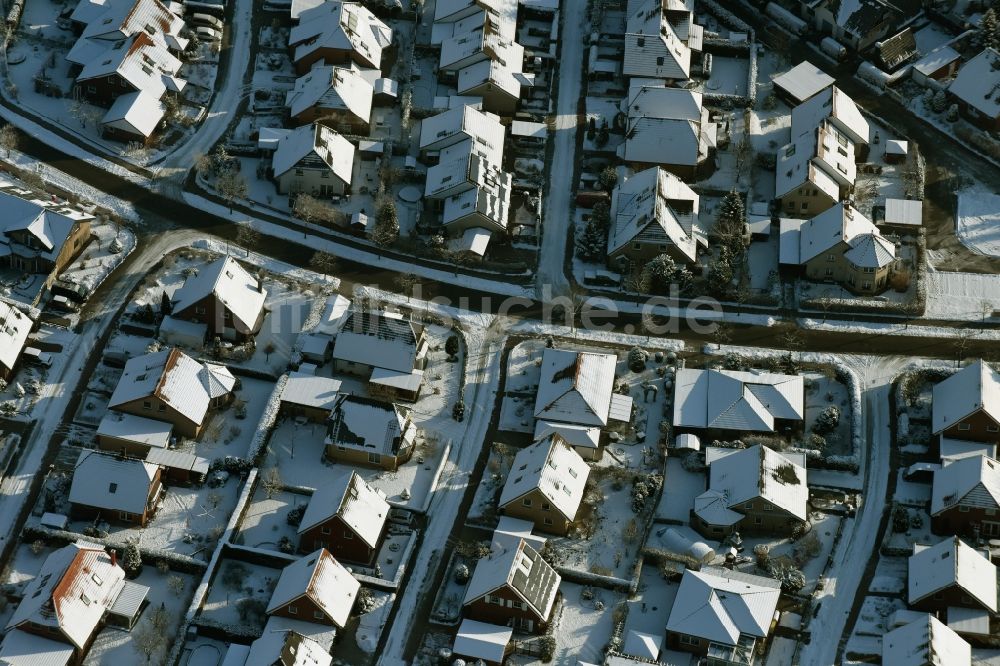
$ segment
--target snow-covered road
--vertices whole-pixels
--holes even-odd
[[[577,112],[581,88],[584,46],[583,36],[588,34],[587,17],[582,4],[575,10],[562,11],[562,24],[560,32],[559,75],[555,122],[554,149],[550,171],[550,182],[546,193],[536,288],[538,299],[569,293],[569,284],[564,269],[568,235],[573,236],[572,203],[574,188],[573,177],[576,158],[576,145],[578,122]]]

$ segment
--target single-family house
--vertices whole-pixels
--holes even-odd
[[[392,403],[353,395],[339,395],[328,419],[325,443],[325,455],[327,459],[348,464],[370,465],[393,471],[411,458],[416,438],[416,428],[408,411]]]
[[[109,409],[171,423],[175,432],[181,436],[196,438],[204,425],[209,410],[220,408],[232,400],[236,379],[225,366],[199,362],[177,349],[169,349],[132,358],[127,363],[108,404]]]
[[[346,316],[334,342],[332,355],[335,371],[359,376],[368,380],[370,393],[386,398],[413,401],[417,400],[423,381],[423,374],[426,364],[429,345],[423,325],[395,312],[351,309]]]
[[[74,648],[70,644],[42,637],[42,636],[17,629],[13,629],[4,636],[0,649],[0,662],[6,666],[34,666],[42,662],[48,666],[70,666],[74,664]]]
[[[628,77],[663,79],[682,85],[690,78],[693,65],[698,63],[703,43],[703,27],[694,22],[694,0],[629,0],[626,7],[625,46],[623,74]]]
[[[251,644],[244,660],[239,662],[237,666],[331,666],[333,658],[329,651],[316,641],[293,630],[266,631]],[[230,666],[228,659],[222,662],[222,666]]]
[[[792,109],[791,120],[791,135],[793,139],[811,133],[826,121],[853,144],[855,161],[864,161],[868,154],[871,130],[868,122],[853,99],[834,84],[815,94]]]
[[[772,82],[775,95],[792,107],[798,106],[820,92],[829,88],[835,82],[834,78],[815,65],[808,61],[802,61],[790,70],[774,77]]]
[[[144,459],[151,449],[165,449],[169,447],[173,438],[173,427],[170,422],[158,420],[112,410],[109,410],[100,421],[97,432],[97,446],[101,451],[136,458]]]
[[[1000,538],[1000,461],[980,454],[942,461],[942,467],[934,471],[930,510],[932,531],[939,534],[960,534],[977,535],[983,538]]]
[[[500,163],[491,161],[487,151],[480,151],[479,142],[469,139],[440,150],[440,162],[428,169],[424,197],[435,203],[436,210],[440,211],[442,224],[447,235],[452,237],[464,235],[469,229],[480,229],[489,233],[503,233],[507,230],[513,182],[513,176],[501,168]]]
[[[323,625],[331,625],[343,629],[347,622],[358,595],[360,584],[326,549],[320,549],[283,568],[266,610],[267,615],[285,617]]]
[[[390,506],[382,493],[370,485],[354,471],[342,470],[313,492],[298,528],[299,552],[310,552],[324,547],[339,560],[367,565],[371,564],[377,553],[386,529]]]
[[[647,82],[631,86],[620,110],[626,115],[625,141],[617,148],[617,155],[635,171],[659,165],[686,180],[697,177],[699,170],[713,155],[717,144],[717,124],[709,119],[708,109],[704,107],[702,93],[681,88],[673,88]]]
[[[332,0],[300,12],[298,25],[292,27],[289,37],[289,46],[292,50],[292,59],[300,75],[310,71],[315,63],[345,65],[352,62],[364,68],[380,69],[384,50],[391,45],[393,38],[392,29],[375,16],[368,8],[359,3]]]
[[[341,381],[336,379],[317,375],[300,369],[289,374],[280,396],[280,413],[295,417],[302,416],[311,421],[321,423],[327,420],[340,394]]]
[[[616,422],[627,422],[631,419],[632,403],[631,398],[614,392],[614,387],[617,357],[612,354],[546,348],[543,352],[539,381],[534,410],[535,419],[550,423],[579,425],[604,428]]]
[[[708,663],[725,664],[752,664],[776,623],[776,609],[781,594],[780,583],[774,579],[721,568],[705,566],[698,571],[685,570],[666,623],[667,645],[670,649],[683,651],[708,658]]]
[[[339,133],[322,124],[315,123],[290,130],[277,142],[272,158],[272,172],[278,193],[293,195],[301,193],[323,198],[343,195],[349,191],[352,182],[355,153],[355,146]]]
[[[160,101],[165,94],[176,94],[182,92],[186,86],[186,81],[178,76],[182,63],[167,48],[145,32],[139,32],[120,40],[84,64],[76,78],[75,89],[82,98],[100,106],[109,107],[121,96],[142,91]]]
[[[691,512],[691,526],[708,538],[718,539],[735,531],[772,534],[788,534],[802,527],[808,521],[808,498],[807,473],[804,455],[778,452],[762,445],[757,445],[744,449],[709,447],[706,451],[706,461],[709,466],[709,482],[707,491],[696,497]]]
[[[171,297],[171,318],[207,325],[208,335],[213,338],[218,337],[224,340],[246,341],[253,338],[260,330],[266,313],[265,304],[267,292],[264,288],[262,279],[253,275],[230,256],[225,256],[198,268],[197,274],[187,278],[182,286],[175,290]]]
[[[97,45],[114,43],[140,32],[144,32],[158,42],[175,52],[183,51],[189,45],[189,40],[181,36],[185,28],[184,20],[159,0],[80,0],[69,18],[82,39],[75,44],[67,59],[74,63],[85,63],[95,47],[80,41],[91,40]]]
[[[512,639],[513,631],[512,627],[496,625],[469,619],[464,619],[458,629],[452,651],[453,655],[468,660],[472,663],[481,663],[487,666],[501,666],[505,660],[513,651],[514,645]]]
[[[553,434],[519,451],[516,455],[499,500],[498,507],[501,514],[530,521],[541,531],[563,535],[567,534],[575,521],[583,496],[590,470],[586,461],[559,435]]]
[[[931,614],[927,614],[904,625],[895,628],[885,634],[882,639],[882,663],[898,666],[971,666],[971,645],[954,631]]]
[[[935,384],[932,391],[932,434],[944,439],[1000,443],[1000,374],[986,361],[979,359],[961,369],[949,377]]]
[[[439,163],[441,152],[448,148],[467,141],[472,141],[478,153],[484,155],[487,161],[494,164],[502,163],[506,130],[499,117],[492,113],[479,110],[474,106],[464,104],[422,120],[420,133],[419,148],[424,160],[430,162]]]
[[[779,149],[777,156],[775,183],[775,192],[783,214],[792,217],[813,217],[847,198],[853,190],[857,173],[855,146],[848,134],[842,131],[830,119],[824,119],[817,127],[796,137],[788,144]]]
[[[293,89],[287,93],[285,103],[292,121],[299,126],[318,122],[342,133],[364,136],[369,134],[374,92],[373,82],[381,76],[377,70],[360,70],[355,67],[330,66],[316,67],[296,80]]]
[[[991,615],[996,614],[998,606],[996,568],[987,555],[982,554],[957,537],[951,537],[931,546],[915,544],[913,553],[908,559],[908,602],[911,607],[921,611],[934,612],[944,611],[953,607],[977,609]]]
[[[167,113],[167,108],[161,99],[144,89],[122,95],[116,98],[101,120],[102,133],[104,137],[121,142],[140,142],[148,145],[153,138],[156,130]]]
[[[800,426],[804,413],[804,384],[801,376],[777,374],[753,370],[749,371],[709,370],[683,368],[676,371],[673,420],[675,428],[681,432],[708,430],[731,435],[733,431],[758,432],[777,432]]]
[[[990,46],[977,55],[962,64],[947,90],[950,97],[958,104],[959,110],[968,120],[984,130],[994,132],[1000,129],[1000,52]]]
[[[133,524],[144,528],[154,515],[163,491],[160,467],[138,459],[121,457],[84,449],[77,460],[69,493],[72,514],[75,518],[90,520],[104,520],[115,523]]]
[[[52,209],[7,193],[0,193],[0,208],[5,212],[0,221],[0,266],[8,266],[23,273],[49,275],[47,282],[51,282],[75,260],[90,241],[92,216],[74,211],[68,208]]]
[[[27,313],[6,301],[0,300],[0,379],[8,383],[16,372],[22,352],[26,345],[28,337],[33,327],[34,323]]]
[[[542,558],[541,554],[522,539],[513,545],[493,551],[489,557],[478,560],[475,569],[466,589],[462,611],[465,618],[502,626],[511,626],[519,630],[536,633],[544,632],[549,623],[561,580],[560,575]]]
[[[660,167],[653,167],[620,181],[614,189],[611,199],[607,262],[611,269],[626,270],[630,267],[643,266],[660,254],[668,254],[677,264],[690,265],[697,261],[699,249],[707,248],[707,235],[699,220],[699,195],[674,174]]]
[[[857,51],[864,51],[893,33],[908,16],[895,5],[885,0],[856,0],[852,2],[841,2],[837,0],[799,0],[800,12],[803,18],[817,30],[830,35],[839,42]]]

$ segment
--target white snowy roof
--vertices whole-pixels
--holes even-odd
[[[344,471],[336,474],[314,492],[304,513],[298,529],[299,534],[317,525],[337,516],[372,549],[376,547],[386,521],[390,507],[383,494],[371,486],[354,471]]]
[[[685,79],[689,77],[692,49],[701,50],[702,28],[693,22],[693,14],[687,6],[679,11],[686,12],[682,17],[675,8],[670,15],[665,11],[663,0],[629,0],[627,7],[623,74],[632,77],[652,77],[668,79]]]
[[[7,625],[8,629],[27,623],[52,628],[62,633],[76,648],[83,650],[124,587],[124,571],[118,565],[112,565],[110,556],[101,548],[80,544],[69,544],[51,553],[45,560],[36,576],[26,585],[22,599]]]
[[[574,520],[583,496],[590,469],[584,459],[558,435],[552,435],[519,451],[515,457],[499,500],[499,506],[503,507],[517,501],[524,495],[538,489],[567,520]]]
[[[1000,374],[980,358],[934,386],[932,396],[932,432],[936,434],[955,425],[971,415],[981,412],[1000,425]]]
[[[166,468],[189,471],[199,474],[208,474],[210,466],[210,461],[194,454],[175,449],[151,448],[145,458],[146,462]]]
[[[519,596],[539,618],[548,619],[552,609],[561,579],[560,575],[546,562],[539,553],[522,539],[513,546],[494,550],[489,557],[478,561],[468,585],[464,599],[466,605],[502,587],[507,587]]]
[[[964,63],[959,69],[954,79],[948,87],[950,93],[988,118],[1000,117],[1000,52],[992,48],[988,47],[977,55]]]
[[[981,442],[970,440],[964,440],[948,438],[942,436],[939,441],[940,455],[941,459],[948,459],[953,460],[962,458],[982,455],[991,458],[996,459],[997,455],[997,442]]]
[[[869,141],[869,124],[852,98],[834,85],[824,89],[792,109],[791,118],[791,134],[793,138],[812,131],[825,120],[829,120],[849,136],[854,143],[867,145]]]
[[[176,76],[181,66],[181,61],[171,54],[167,47],[156,42],[144,32],[139,32],[107,49],[104,53],[86,62],[77,78],[78,83],[109,76],[116,74],[129,83],[137,90],[143,91],[159,100],[167,91],[180,92],[186,85],[186,81]]]
[[[882,663],[894,666],[971,666],[971,646],[955,632],[932,615],[926,614],[922,618],[888,632],[882,638]]]
[[[773,84],[786,90],[793,99],[799,102],[805,101],[833,84],[836,80],[808,61],[803,61],[790,70],[773,78]]]
[[[296,128],[279,140],[272,158],[272,168],[276,178],[281,176],[293,168],[329,170],[346,185],[350,185],[352,181],[355,148],[353,144],[337,132],[323,125],[315,123]]]
[[[990,635],[991,612],[981,608],[971,608],[948,606],[946,613],[948,627],[961,635],[971,635],[986,636]]]
[[[696,515],[710,525],[719,526],[731,526],[737,524],[744,518],[743,514],[738,513],[729,509],[730,504],[729,497],[725,491],[709,489],[694,498],[693,509]]]
[[[313,107],[317,107],[322,110],[340,110],[347,111],[367,124],[370,120],[374,89],[371,81],[354,68],[330,66],[318,66],[295,81],[294,88],[286,94],[286,105],[290,110],[290,114],[294,117]]]
[[[392,29],[376,17],[370,10],[358,3],[332,0],[301,12],[298,17],[300,22],[290,30],[289,44],[294,50],[294,61],[298,62],[314,52],[324,49],[333,49],[353,52],[356,59],[371,67],[377,68],[381,66],[382,51],[392,43]]]
[[[187,278],[184,284],[172,294],[173,313],[180,313],[213,293],[220,301],[245,328],[252,329],[259,317],[267,296],[260,280],[252,275],[231,257],[225,256],[199,268],[197,275]]]
[[[414,369],[408,372],[375,367],[369,378],[369,383],[383,386],[403,391],[414,392],[418,391],[422,385],[424,380],[424,369]]]
[[[747,449],[739,450],[714,460],[710,465],[710,477],[709,486],[711,490],[725,495],[728,507],[737,507],[746,502],[761,498],[803,520],[807,518],[808,487],[806,469],[798,463],[763,445],[756,445]]]
[[[534,412],[534,416],[539,419],[584,425],[603,426],[607,425],[613,389],[617,359],[615,355],[548,348],[543,351],[541,371]]]
[[[838,180],[830,173],[830,169],[837,169],[825,160],[816,156],[821,144],[818,140],[819,128],[813,133],[806,133],[779,149],[775,181],[775,192],[779,199],[806,182],[812,183],[832,200],[837,201],[840,197],[840,186]],[[842,178],[853,183],[857,171],[853,161],[853,145],[849,144],[846,150],[849,154],[841,163],[847,173]]]
[[[237,379],[224,366],[198,362],[177,349],[170,349],[133,358],[128,361],[109,402],[110,409],[147,397],[156,396],[195,424],[202,424],[212,398],[220,397],[232,391]]]
[[[780,594],[780,583],[774,579],[713,567],[703,567],[700,571],[686,570],[684,574],[667,621],[667,631],[685,634],[728,645],[736,645],[742,633],[758,638],[767,637]]]
[[[81,38],[108,41],[112,41],[130,36],[141,31],[160,43],[182,50],[189,41],[179,36],[184,26],[183,20],[171,12],[165,4],[157,0],[80,0],[72,15],[74,21],[86,24]]]
[[[885,204],[885,214],[884,221],[888,224],[915,226],[920,226],[922,223],[922,200],[909,200],[893,198],[887,198]]]
[[[878,228],[859,211],[849,204],[841,202],[837,204],[802,224],[799,230],[799,262],[804,263],[846,242],[850,247],[844,253],[844,257],[855,266],[862,267],[880,268],[895,262],[895,245],[883,237]]]
[[[530,85],[529,80],[522,70],[524,51],[522,46],[514,42],[508,45],[506,49],[506,57],[502,60],[492,59],[482,60],[459,70],[457,78],[457,91],[459,95],[463,95],[484,84],[489,84],[511,96],[516,98],[520,97],[522,85]]]
[[[659,167],[652,167],[627,178],[616,187],[612,195],[611,208],[612,221],[609,227],[608,253],[612,253],[636,240],[642,239],[667,242],[675,246],[691,262],[696,261],[699,242],[705,243],[705,234],[698,221],[700,198],[690,187],[673,174]]]
[[[145,511],[155,477],[158,469],[156,465],[135,459],[123,458],[85,449],[80,455],[76,464],[69,494],[70,503],[112,511],[122,511],[140,515]]]
[[[417,345],[421,330],[418,325],[401,315],[393,312],[352,310],[347,314],[337,335],[332,353],[333,358],[397,371],[410,372],[414,367],[418,350]]]
[[[622,651],[626,654],[650,660],[655,662],[659,656],[663,640],[663,636],[659,634],[656,635],[634,629],[629,629],[626,633]]]
[[[994,510],[1000,508],[1000,461],[981,455],[976,455],[952,461],[934,472],[931,501],[931,516],[936,515],[957,505],[962,505]]]
[[[279,664],[283,666],[330,666],[333,656],[316,641],[290,630],[284,631],[266,631],[255,641],[251,645],[244,662],[249,666]]]
[[[154,448],[166,448],[169,444],[173,427],[171,423],[109,410],[102,419],[98,427],[97,435],[134,442]]]
[[[649,163],[664,163],[694,166],[706,157],[710,148],[716,144],[716,124],[709,122],[707,109],[703,107],[701,93],[679,88],[670,88],[657,85],[638,85],[630,88],[628,100],[621,105],[628,117],[624,143],[619,148],[619,156],[628,162]]]
[[[358,396],[341,394],[336,401],[330,417],[331,422],[329,438],[335,445],[389,455],[394,455],[402,448],[412,442],[415,435],[415,427],[407,419],[403,411],[395,404]]]
[[[680,427],[759,431],[774,431],[774,419],[801,420],[804,414],[804,386],[802,377],[769,373],[758,371],[741,372],[724,370],[704,370],[683,368],[676,372],[674,406],[674,425]]]
[[[913,69],[918,72],[926,76],[930,76],[939,70],[960,59],[961,55],[954,49],[950,46],[944,45],[933,50],[922,57],[913,64]]]
[[[908,600],[911,605],[935,593],[956,586],[987,609],[995,613],[997,609],[997,580],[996,567],[988,559],[957,537],[950,537],[935,545],[926,547],[915,546],[908,562]]]
[[[459,627],[455,640],[453,650],[456,654],[466,657],[499,663],[503,661],[506,653],[506,649],[511,640],[513,629],[509,627],[495,625],[468,619],[464,619]]]
[[[74,653],[73,646],[67,643],[48,639],[34,634],[19,630],[13,630],[6,635],[0,648],[0,664],[7,666],[67,666],[72,663]]]
[[[26,343],[29,334],[34,322],[21,310],[5,302],[0,301],[0,365],[11,370],[15,365]]]
[[[110,126],[147,137],[151,135],[166,113],[166,107],[159,99],[147,92],[141,90],[118,97],[101,120],[102,125]]]
[[[281,401],[293,404],[322,409],[332,409],[338,395],[342,382],[339,380],[293,370],[289,375],[281,395]]]
[[[361,584],[324,548],[304,557],[283,569],[269,603],[267,614],[302,597],[307,597],[315,604],[340,628],[344,628],[356,600]]]
[[[492,549],[497,552],[513,547],[517,547],[519,540],[523,539],[526,543],[537,551],[541,551],[547,541],[547,536],[533,534],[534,525],[532,521],[522,519],[507,515],[500,515],[497,520],[497,525],[494,530],[492,540]]]
[[[351,305],[351,300],[339,294],[334,294],[328,298],[323,312],[319,321],[313,329],[314,332],[330,335],[336,335],[340,330],[347,318]]]
[[[8,193],[0,193],[0,208],[3,212],[0,222],[0,254],[10,242],[9,235],[15,231],[24,231],[32,236],[36,244],[32,249],[40,256],[51,261],[56,259],[74,228],[81,221],[92,219],[92,216],[83,214],[69,214],[65,208],[58,212],[41,206],[35,202],[26,200]]]
[[[600,427],[555,422],[539,419],[535,423],[534,440],[539,441],[553,434],[557,434],[565,440],[570,446],[594,449],[599,448],[601,431]]]
[[[503,157],[505,129],[498,116],[491,113],[481,111],[469,105],[462,105],[422,120],[420,132],[420,150],[437,150],[466,139],[472,140],[475,144],[476,150],[482,153],[490,162],[500,163]]]

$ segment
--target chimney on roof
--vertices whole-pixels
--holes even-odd
[[[116,549],[111,549],[110,551],[111,565],[113,567],[117,566],[117,554]]]

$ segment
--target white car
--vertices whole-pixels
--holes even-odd
[[[193,13],[186,21],[193,26],[203,26],[211,28],[221,32],[224,24],[220,18],[203,13]]]
[[[195,33],[199,39],[209,41],[221,41],[221,33],[218,31],[206,26],[199,26],[195,28]]]

